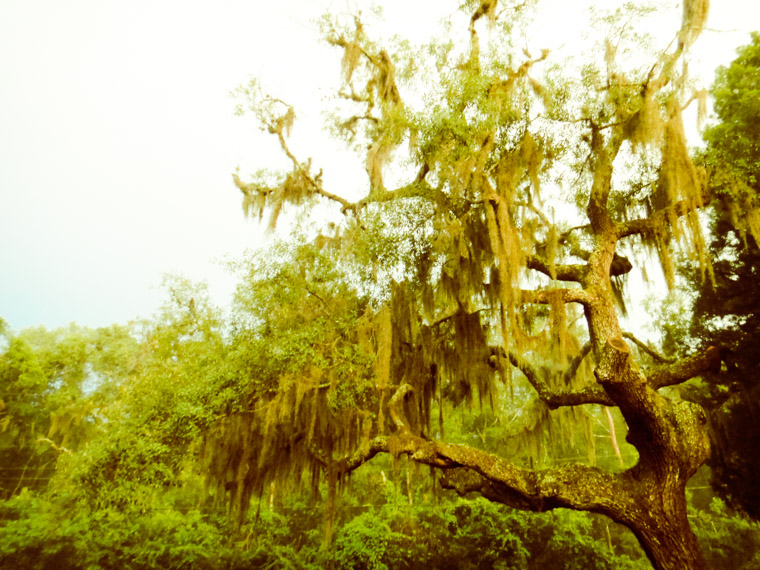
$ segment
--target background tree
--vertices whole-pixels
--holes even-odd
[[[710,183],[714,196],[710,256],[713,261],[715,282],[700,282],[692,275],[692,283],[697,291],[691,328],[686,334],[702,346],[715,345],[726,349],[725,367],[718,373],[709,373],[691,394],[710,410],[715,444],[710,464],[713,470],[713,485],[720,495],[756,519],[760,516],[760,494],[757,476],[760,465],[755,451],[760,443],[760,372],[760,355],[756,347],[760,326],[760,297],[757,286],[760,269],[760,252],[758,248],[758,222],[755,215],[760,179],[760,104],[760,34],[754,33],[750,44],[741,48],[736,59],[728,66],[719,68],[712,92],[718,122],[705,130],[706,149],[702,159],[712,174]]]
[[[329,445],[310,434],[305,395],[282,411],[287,386],[263,401],[273,415],[301,418],[289,422],[289,457],[296,451],[323,465],[331,485],[380,452],[403,456],[440,470],[440,484],[462,494],[477,492],[491,500],[536,512],[560,507],[602,513],[631,529],[656,568],[706,567],[686,514],[685,484],[710,455],[703,409],[664,390],[720,365],[720,350],[710,347],[670,364],[620,327],[621,281],[636,265],[642,272],[655,256],[672,287],[675,250],[691,255],[703,278],[711,279],[712,271],[698,213],[708,202],[707,172],[696,168],[689,157],[681,114],[688,102],[705,97],[690,88],[683,57],[707,20],[707,1],[685,1],[682,25],[670,47],[652,51],[642,65],[640,27],[649,10],[636,8],[601,19],[609,39],[586,55],[580,67],[546,52],[533,55],[515,47],[530,4],[492,1],[464,2],[467,49],[456,43],[456,27],[446,31],[446,38],[416,50],[400,40],[383,49],[358,18],[324,18],[325,40],[342,51],[342,86],[337,94],[335,130],[364,161],[368,178],[361,198],[350,200],[327,186],[311,161],[297,158],[288,143],[296,111],[281,100],[264,94],[256,81],[241,91],[265,130],[275,137],[292,167],[281,175],[261,174],[246,182],[235,174],[247,214],[270,211],[273,224],[285,204],[305,205],[321,198],[337,204],[346,218],[329,238],[367,280],[359,286],[371,294],[363,318],[372,332],[373,371],[365,366],[329,385],[327,397],[372,382],[375,395],[355,402],[366,419],[360,424],[358,414],[329,438],[349,445]],[[494,402],[513,395],[517,377],[530,384],[535,397],[549,410],[587,406],[613,407],[621,413],[638,460],[626,469],[604,470],[589,462],[566,464],[495,455],[473,445],[447,443],[440,429],[436,438],[431,423],[433,402],[445,414],[445,403]],[[267,462],[243,443],[234,454],[246,458],[248,493],[267,476]],[[339,338],[360,340],[358,327]],[[322,389],[299,381],[306,395]],[[245,441],[253,426],[236,438]]]
[[[0,355],[0,487],[5,499],[27,487],[31,489],[44,489],[55,470],[58,459],[63,455],[69,455],[91,439],[102,420],[102,410],[114,397],[113,389],[131,373],[137,344],[128,327],[114,326],[93,330],[72,325],[68,327],[50,331],[43,328],[28,329],[18,334],[6,333],[7,344]]]

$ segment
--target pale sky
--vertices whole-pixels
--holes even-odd
[[[163,273],[178,272],[196,280],[207,280],[216,301],[225,303],[233,281],[213,260],[262,245],[265,233],[255,222],[244,219],[231,174],[238,164],[250,170],[278,163],[270,141],[248,120],[234,117],[231,90],[256,75],[273,92],[294,103],[300,118],[320,120],[315,107],[337,81],[339,54],[320,43],[311,21],[328,7],[339,10],[366,1],[251,0],[0,0],[0,315],[16,330],[39,323],[51,328],[73,322],[94,327],[151,315],[164,295],[158,287]],[[709,29],[697,47],[708,82],[716,65],[730,63],[736,46],[749,42],[749,31],[760,27],[760,3],[755,0],[713,2]],[[390,29],[418,31],[423,18],[434,24],[456,0],[385,0],[383,4]],[[557,30],[545,29],[546,39],[579,33],[566,23],[576,21],[581,29],[585,16],[575,2],[551,0]]]

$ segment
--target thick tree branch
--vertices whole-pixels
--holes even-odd
[[[411,183],[394,190],[382,190],[374,192],[358,201],[355,205],[356,208],[361,208],[372,203],[382,203],[405,198],[421,198],[438,203],[449,205],[450,202],[447,196],[439,189],[433,188],[424,180],[416,180]]]
[[[564,281],[582,282],[585,276],[587,269],[587,265],[575,264],[559,264],[551,265],[539,256],[531,255],[526,258],[526,267],[540,272],[552,279]],[[615,253],[610,268],[610,276],[613,277],[624,275],[630,272],[633,267],[630,261],[626,258]],[[591,253],[574,251],[570,254],[588,260]]]
[[[569,264],[559,264],[551,265],[539,256],[531,255],[526,258],[526,267],[530,269],[535,270],[553,279],[565,281],[581,282],[585,266],[578,264],[573,265]]]
[[[615,252],[610,267],[610,276],[613,277],[620,276],[629,273],[633,267],[630,261],[626,257],[622,256]],[[591,253],[576,246],[570,249],[570,255],[576,256],[588,262],[591,257]]]
[[[673,216],[680,217],[703,207],[708,203],[707,196],[703,196],[700,200],[689,199],[680,201],[665,208],[659,210],[649,217],[632,220],[618,225],[617,232],[618,239],[635,235],[647,235],[653,233],[655,228],[667,223]]]
[[[532,471],[515,468],[509,472],[510,477],[501,480],[483,475],[474,467],[460,467],[446,470],[439,481],[444,488],[455,490],[461,497],[471,492],[479,493],[489,500],[501,503],[516,508],[538,512],[559,508],[570,508],[602,513],[619,520],[619,501],[625,499],[623,484],[626,478],[626,474],[616,475],[592,467],[572,465],[537,471]],[[630,504],[631,510],[636,509],[636,505]]]
[[[548,304],[557,301],[564,303],[570,303],[574,302],[586,305],[593,301],[593,296],[588,292],[582,289],[553,289],[549,290],[519,290],[519,296],[521,303]]]
[[[619,502],[626,494],[622,493],[625,475],[615,475],[595,468],[577,465],[565,466],[538,471],[518,467],[502,457],[465,445],[448,444],[438,441],[432,441],[409,434],[397,434],[389,436],[378,436],[372,439],[365,450],[341,461],[336,465],[339,474],[344,475],[352,471],[379,453],[405,454],[416,462],[445,470],[440,482],[444,488],[454,489],[462,495],[471,492],[479,492],[486,498],[519,508],[535,511],[541,511],[561,507],[589,510],[609,514],[613,512],[613,501]]]
[[[612,400],[620,409],[629,427],[628,441],[636,447],[640,454],[655,454],[671,449],[673,424],[669,420],[666,399],[659,395],[633,361],[629,346],[619,337],[609,339],[604,346],[594,373],[598,380]]]
[[[378,453],[383,452],[408,455],[415,462],[446,470],[440,482],[446,488],[455,489],[458,493],[479,492],[487,498],[519,508],[540,511],[561,507],[580,509],[610,514],[624,496],[623,489],[625,475],[616,475],[591,467],[576,465],[560,467],[538,471],[518,467],[503,458],[466,445],[447,444],[409,435],[378,436],[373,439],[367,452],[345,461],[342,465],[342,473],[347,473]]]
[[[553,389],[542,376],[531,364],[511,351],[508,358],[511,365],[521,371],[537,392],[540,399],[551,409],[588,404],[598,404],[608,406],[618,406],[600,384],[595,383],[576,389]],[[651,371],[646,378],[650,387],[655,390],[684,382],[707,371],[714,371],[720,367],[721,361],[720,350],[711,346],[705,352]],[[579,354],[572,360],[570,365],[563,375],[563,384],[567,386],[576,373],[582,361],[591,351],[591,343],[586,343]],[[491,347],[492,353],[498,353],[499,357],[505,357],[502,347]],[[625,338],[632,338],[637,344],[641,342],[629,333],[624,333]]]
[[[658,368],[648,374],[648,382],[656,389],[682,383],[688,380],[708,371],[716,372],[720,370],[721,362],[721,353],[720,349],[711,346],[705,351],[701,353],[660,368]]]

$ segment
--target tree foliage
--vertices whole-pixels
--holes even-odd
[[[17,335],[7,332],[7,345],[0,356],[0,456],[2,460],[0,471],[0,487],[5,499],[25,488],[44,488],[54,471],[60,455],[70,455],[89,441],[102,421],[102,409],[112,401],[114,387],[130,375],[135,361],[136,342],[126,326],[113,326],[95,330],[72,326],[51,331],[42,328],[28,329]]]
[[[723,347],[726,353],[725,365],[719,373],[705,375],[701,390],[693,393],[711,412],[715,443],[712,462],[714,485],[723,497],[756,519],[760,516],[760,496],[757,489],[758,464],[755,449],[760,440],[757,403],[760,395],[756,341],[759,334],[757,280],[760,263],[756,222],[753,217],[760,187],[760,134],[757,129],[760,112],[757,102],[760,95],[760,34],[754,33],[751,43],[739,49],[737,58],[728,66],[719,69],[712,91],[717,122],[705,130],[706,149],[702,158],[714,174],[711,178],[715,196],[710,249],[715,275],[715,283],[693,283],[697,293],[689,336],[704,346],[711,344]]]

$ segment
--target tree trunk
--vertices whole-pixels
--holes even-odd
[[[657,515],[648,512],[647,521],[640,521],[636,528],[631,527],[638,539],[647,556],[656,570],[707,570],[708,568],[696,538],[690,526],[685,513],[669,514],[661,512]],[[685,512],[685,499],[677,502],[683,502]]]

